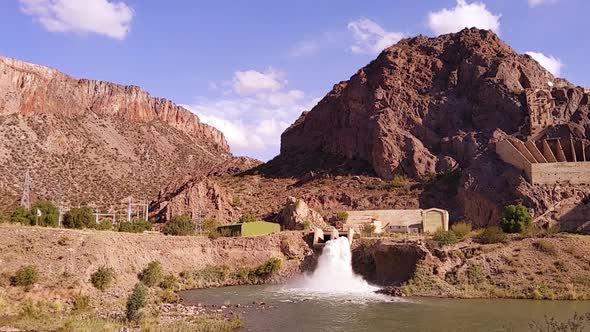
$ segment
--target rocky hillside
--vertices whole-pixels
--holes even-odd
[[[575,127],[574,134],[585,140],[590,137],[589,97],[587,91],[554,77],[529,56],[519,54],[492,32],[476,29],[466,29],[458,33],[432,38],[421,36],[404,40],[385,50],[371,63],[357,72],[349,81],[339,83],[310,111],[305,113],[282,134],[281,155],[267,169],[281,175],[291,168],[303,172],[310,169],[324,169],[314,160],[341,159],[366,164],[365,171],[374,171],[380,178],[391,179],[398,173],[418,179],[460,168],[462,175],[456,199],[450,195],[443,204],[450,206],[455,204],[460,208],[453,218],[463,217],[481,225],[498,222],[503,205],[518,201],[523,202],[538,213],[543,213],[567,197],[582,198],[589,193],[587,188],[559,187],[531,187],[517,170],[499,160],[495,152],[494,143],[504,135],[525,136],[532,131],[529,127],[529,114],[526,103],[526,89],[548,89],[556,101],[555,112],[560,113],[566,124]],[[324,155],[311,161],[309,155]]]
[[[21,193],[26,170],[30,168],[33,196],[56,200],[61,196],[72,204],[85,202],[109,205],[131,195],[138,199],[155,197],[159,190],[166,185],[204,172],[231,156],[227,143],[220,131],[200,122],[197,116],[168,100],[153,97],[136,86],[123,86],[107,82],[75,79],[56,70],[0,56],[0,169],[0,192],[5,204],[14,203]]]

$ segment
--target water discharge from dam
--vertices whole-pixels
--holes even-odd
[[[295,283],[290,289],[292,291],[301,291],[307,293],[327,294],[332,295],[357,294],[373,294],[378,288],[367,283],[362,277],[355,274],[352,268],[352,256],[350,244],[346,237],[341,237],[327,242],[320,257],[319,256],[317,267],[314,272],[308,275],[304,275],[302,279]]]

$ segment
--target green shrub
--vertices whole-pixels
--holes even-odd
[[[361,233],[363,237],[371,237],[375,233],[376,227],[374,224],[367,224],[363,226],[361,230]]]
[[[119,232],[138,233],[143,233],[144,231],[148,231],[152,229],[152,225],[149,221],[141,220],[140,220],[136,219],[138,220],[133,220],[129,222],[121,222],[119,225],[118,230]]]
[[[160,300],[165,303],[177,303],[181,300],[177,293],[170,289],[164,289],[159,292],[159,294]]]
[[[519,233],[524,231],[531,225],[532,219],[528,210],[525,206],[520,204],[516,205],[510,205],[504,208],[503,217],[501,224],[503,231],[509,233]]]
[[[144,308],[147,303],[148,289],[143,283],[139,282],[135,286],[132,292],[129,296],[127,300],[126,307],[126,316],[129,321],[134,321],[138,320],[141,316],[141,309]]]
[[[281,269],[282,265],[282,260],[278,258],[274,257],[268,260],[264,263],[255,268],[253,271],[254,274],[259,277],[267,277],[277,272]]]
[[[163,277],[159,285],[161,289],[167,289],[174,290],[178,288],[178,279],[173,275],[165,275],[167,276]]]
[[[504,242],[506,239],[506,235],[502,230],[502,229],[496,226],[490,226],[492,227],[487,227],[478,237],[478,239],[481,243],[486,244],[492,244]]]
[[[114,281],[115,277],[113,269],[109,268],[105,266],[100,266],[97,271],[92,274],[90,280],[93,286],[99,290],[104,291],[112,286]]]
[[[113,221],[109,218],[104,218],[100,220],[98,224],[94,224],[93,227],[94,229],[104,231],[113,229]]]
[[[182,216],[175,216],[165,225],[163,229],[163,233],[167,235],[181,236],[185,236],[194,235],[196,230],[196,226],[188,215],[184,215]]]
[[[561,229],[559,224],[555,224],[550,226],[547,228],[547,234],[557,234],[561,232]]]
[[[338,221],[345,222],[348,220],[349,216],[348,212],[344,211],[343,211],[336,213],[336,218]]]
[[[408,186],[409,181],[407,177],[403,175],[395,175],[391,182],[391,186],[395,188],[403,188]]]
[[[460,222],[453,225],[452,224],[451,230],[459,239],[463,239],[468,235],[470,234],[472,230],[472,226],[469,224],[462,222]]]
[[[456,243],[457,243],[457,238],[454,232],[450,231],[445,231],[441,229],[438,229],[433,235],[433,240],[439,244],[440,245],[452,245]]]
[[[164,274],[163,269],[159,261],[151,261],[148,265],[141,273],[139,276],[140,281],[148,287],[152,287],[158,284],[162,279]]]
[[[92,209],[85,207],[79,208],[74,208],[65,213],[63,220],[63,226],[67,228],[78,229],[87,228],[91,228],[95,223],[95,218]]]
[[[473,285],[479,285],[483,282],[485,281],[485,276],[482,267],[479,265],[470,265],[467,270],[466,273],[468,280],[469,283]]]
[[[79,294],[74,296],[73,301],[73,310],[76,312],[80,312],[87,311],[90,307],[90,297],[87,295]]]
[[[15,275],[11,279],[11,284],[14,286],[21,286],[27,288],[35,284],[39,281],[39,273],[36,267],[32,265],[28,265],[22,267],[16,271]]]
[[[217,221],[213,219],[208,218],[203,221],[203,231],[207,233],[209,233],[213,231],[216,231],[218,226],[220,226],[220,225]]]
[[[556,255],[558,251],[554,244],[548,240],[544,239],[540,239],[533,244],[538,250],[547,254],[554,255]]]
[[[11,223],[19,223],[23,225],[31,225],[31,222],[32,216],[29,210],[23,207],[19,207],[15,209],[15,210],[12,214],[10,219]]]
[[[254,214],[248,213],[247,214],[243,214],[239,219],[238,223],[245,223],[254,222],[258,221],[258,219]]]

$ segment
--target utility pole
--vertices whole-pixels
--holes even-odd
[[[25,209],[30,209],[31,205],[30,197],[31,183],[30,171],[27,168],[27,170],[24,181],[23,192],[21,199],[21,206],[27,208]]]
[[[132,199],[130,197],[129,201],[128,206],[127,220],[131,222],[132,208],[136,206],[141,208],[138,213],[140,217],[143,215],[145,221],[148,221],[148,208],[149,204],[147,203],[142,203],[143,201],[139,203],[132,203]]]

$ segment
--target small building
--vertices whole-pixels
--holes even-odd
[[[445,210],[433,208],[424,210],[420,209],[400,210],[375,210],[353,211],[347,211],[348,215],[347,226],[359,232],[367,225],[375,225],[375,233],[379,234],[385,231],[389,232],[404,233],[433,233],[440,229],[447,231],[449,227],[449,213]]]
[[[235,224],[223,225],[216,228],[224,236],[236,236],[247,237],[268,235],[274,233],[278,233],[281,229],[279,224],[275,223],[261,221],[251,222]]]

